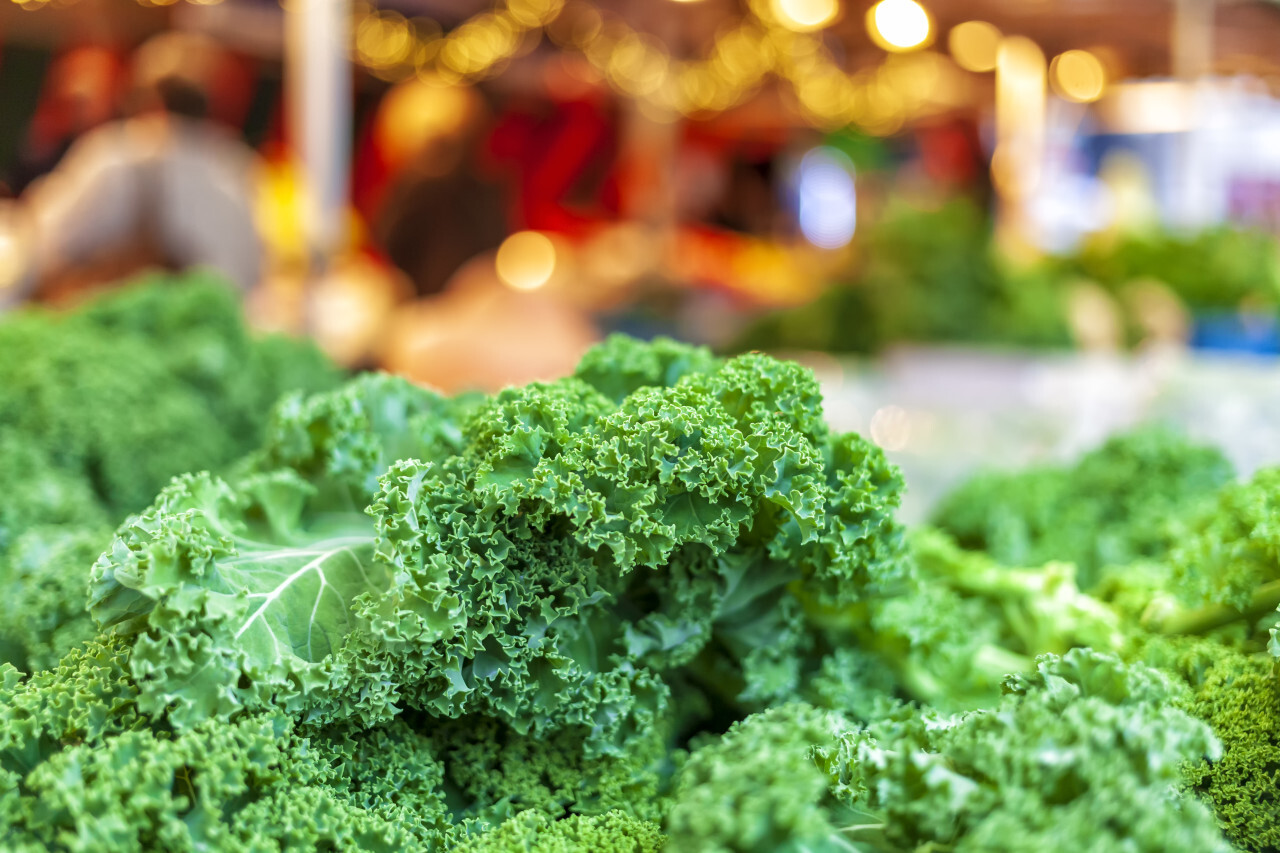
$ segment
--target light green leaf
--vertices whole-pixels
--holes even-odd
[[[130,666],[144,693],[139,705],[155,713],[165,712],[179,729],[210,717],[231,717],[243,710],[273,705],[296,711],[308,696],[329,683],[338,653],[357,627],[356,598],[381,596],[392,584],[390,567],[375,558],[373,524],[364,514],[319,515],[306,512],[313,487],[289,471],[248,477],[234,488],[206,473],[176,479],[151,509],[123,525],[112,546],[94,567],[89,596],[95,616],[104,627],[114,625],[118,633],[137,636]]]

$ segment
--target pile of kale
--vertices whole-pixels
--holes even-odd
[[[1115,439],[1073,467],[980,477],[942,505],[933,526],[907,530],[895,518],[904,483],[879,450],[860,436],[829,431],[815,378],[800,366],[754,353],[725,361],[687,345],[613,338],[589,352],[573,376],[487,395],[448,397],[375,373],[341,383],[310,347],[248,335],[227,293],[212,285],[161,281],[64,316],[19,314],[0,325],[0,727],[0,846],[7,850],[721,851],[1264,851],[1280,846],[1280,700],[1266,639],[1280,591],[1280,471],[1235,483],[1221,454],[1155,429]]]

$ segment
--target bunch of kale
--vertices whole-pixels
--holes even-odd
[[[1229,624],[1192,638],[1167,636],[1134,614],[1156,607],[1167,622],[1197,626],[1218,602],[1168,601],[1202,563],[1189,532],[1165,569],[1107,567],[1094,596],[1080,589],[1069,553],[1030,567],[1006,566],[929,528],[907,531],[894,518],[904,484],[879,450],[856,435],[829,432],[813,375],[796,365],[753,354],[729,360],[667,341],[643,344],[618,336],[589,352],[573,376],[484,396],[445,397],[388,376],[364,375],[331,392],[284,396],[257,447],[230,466],[174,477],[147,508],[125,520],[95,560],[67,554],[83,583],[64,594],[70,620],[90,615],[98,631],[49,668],[0,666],[0,842],[14,850],[297,850],[630,851],[1221,850],[1266,848],[1267,812],[1239,796],[1268,788],[1271,763],[1240,717],[1275,713],[1270,672]],[[1238,534],[1227,524],[1186,522],[1199,538]],[[1143,559],[1157,565],[1166,553],[1134,533]],[[35,553],[26,564],[35,579],[53,564]]]

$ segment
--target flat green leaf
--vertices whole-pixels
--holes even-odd
[[[392,584],[390,568],[375,558],[373,524],[364,514],[316,515],[308,512],[308,500],[315,488],[289,471],[251,476],[231,487],[206,473],[176,479],[151,509],[123,525],[112,546],[94,566],[90,590],[91,608],[101,624],[137,638],[130,666],[143,691],[142,708],[165,713],[179,729],[210,717],[231,717],[241,711],[271,705],[298,710],[308,695],[329,684],[338,653],[357,627],[356,598],[381,596]]]

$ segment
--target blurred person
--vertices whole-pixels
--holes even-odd
[[[252,183],[259,165],[257,155],[230,130],[208,119],[210,82],[218,76],[228,54],[204,36],[170,31],[147,41],[134,54],[125,118],[103,124],[75,142],[55,170],[32,186],[23,197],[32,232],[32,259],[25,287],[47,301],[62,301],[145,268],[211,267],[243,290],[258,284],[264,254],[253,216]]]
[[[471,258],[497,247],[505,235],[505,195],[499,183],[487,176],[477,159],[491,119],[483,97],[472,87],[416,78],[392,88],[380,102],[356,163],[356,200],[370,222],[371,238],[392,264],[404,272],[418,295],[427,296],[440,292],[453,275]]]
[[[543,288],[517,292],[498,279],[494,253],[508,232],[504,186],[488,178],[478,158],[492,125],[484,100],[473,88],[414,78],[394,88],[382,102],[371,129],[380,157],[392,176],[382,192],[371,233],[391,261],[410,277],[417,299],[397,306],[381,340],[382,367],[447,392],[473,389],[491,391],[507,385],[557,377],[571,371],[583,351],[600,336],[585,311],[572,301],[563,271]]]

